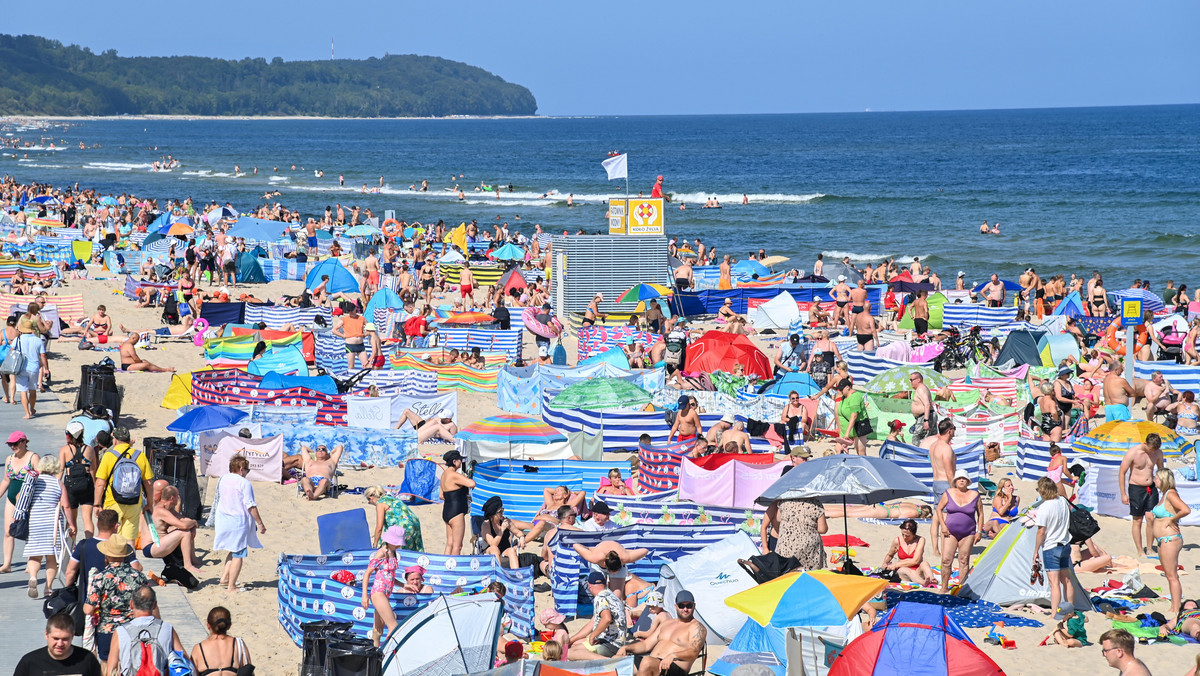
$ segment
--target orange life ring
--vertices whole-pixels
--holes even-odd
[[[1118,326],[1114,323],[1109,326],[1105,334],[1105,345],[1117,354],[1121,356],[1125,356],[1127,351],[1124,343],[1118,339],[1117,335],[1118,331]],[[1143,326],[1138,326],[1135,332],[1135,348],[1136,352],[1140,352],[1143,347],[1148,343],[1148,335]]]
[[[393,238],[401,236],[403,232],[403,228],[399,222],[395,219],[386,219],[381,226],[384,235],[390,238]],[[389,224],[391,224],[395,227],[389,229]]]

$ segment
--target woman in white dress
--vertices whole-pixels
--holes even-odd
[[[24,551],[27,558],[28,594],[29,598],[38,598],[38,577],[44,558],[46,575],[45,596],[50,595],[59,564],[57,557],[62,547],[63,532],[59,527],[59,509],[67,509],[67,502],[58,475],[62,469],[57,455],[47,455],[40,458],[37,475],[27,479],[31,483],[32,497],[29,512],[29,536]],[[75,537],[75,527],[72,523],[69,527],[70,536]]]
[[[216,503],[212,511],[215,524],[214,550],[223,550],[228,552],[221,580],[229,592],[244,591],[244,587],[239,587],[236,582],[244,560],[248,555],[248,549],[262,547],[255,531],[256,523],[258,533],[265,534],[266,529],[256,505],[252,484],[245,478],[249,471],[249,461],[241,454],[232,457],[229,462],[229,472],[218,481]]]

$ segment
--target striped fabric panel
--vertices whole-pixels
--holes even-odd
[[[766,509],[756,505],[749,509],[700,505],[688,502],[679,502],[674,499],[658,500],[621,499],[625,496],[602,495],[598,497],[613,509],[612,520],[623,526],[639,524],[662,525],[732,525],[747,533],[756,544],[761,544],[761,519]],[[676,493],[669,492],[662,495],[678,497]]]
[[[396,357],[407,355],[426,361],[432,362],[433,359],[443,357],[448,354],[449,349],[434,348],[421,348],[417,349],[401,349],[396,351]],[[508,362],[507,354],[500,352],[481,352],[484,362],[487,367],[504,367]]]
[[[41,281],[59,279],[62,275],[52,263],[38,263],[9,259],[0,259],[0,281],[7,283],[15,274],[17,270],[21,269],[27,278]]]
[[[303,281],[313,264],[309,263],[299,263],[291,259],[276,258],[266,259],[259,258],[259,262],[268,282],[282,280]]]
[[[193,402],[197,404],[218,404],[232,406],[259,404],[267,404],[289,406],[309,406],[318,408],[317,425],[344,425],[347,408],[343,397],[333,397],[305,388],[297,387],[278,390],[263,390],[256,387],[262,378],[240,371],[228,370],[198,371],[192,374]]]
[[[553,560],[551,581],[556,609],[569,617],[577,616],[582,573],[588,568],[573,548],[574,543],[594,547],[602,541],[617,541],[626,549],[647,548],[651,553],[638,561],[627,565],[629,570],[651,584],[657,584],[662,565],[734,535],[740,529],[733,524],[692,525],[688,526],[641,524],[602,532],[571,531],[559,530],[549,543]]]
[[[981,333],[985,339],[998,338],[1003,342],[1013,331],[1021,330],[1042,331],[1046,330],[1045,326],[1036,325],[1028,322],[1012,322],[991,326]]]
[[[81,229],[69,227],[62,227],[60,228],[51,228],[51,232],[54,237],[70,240],[80,240],[85,238]]]
[[[975,326],[988,327],[1014,323],[1018,307],[1006,307],[992,308],[979,304],[948,304],[943,306],[943,326]]]
[[[166,289],[173,290],[177,288],[177,284],[168,284],[149,282],[137,280],[131,275],[126,275],[123,293],[124,297],[135,301],[137,297],[136,294],[139,289],[148,287],[160,289]]]
[[[994,415],[984,409],[977,409],[979,413],[968,416],[952,416],[957,429],[956,440],[962,443],[968,443],[998,441],[1001,445],[1002,453],[1008,455],[1016,452],[1021,436],[1021,410],[1003,415]]]
[[[1008,397],[1015,401],[1019,391],[1025,395],[1024,381],[1014,378],[992,378],[974,377],[968,382],[962,379],[956,380],[950,384],[950,389],[954,392],[965,392],[975,390],[982,392],[990,392],[993,396]]]
[[[47,296],[47,304],[53,304],[57,308],[59,317],[67,322],[73,322],[85,317],[89,314],[84,310],[83,295],[72,295],[70,296]],[[32,300],[32,296],[17,295],[5,293],[0,293],[0,316],[8,317],[12,312],[12,307],[17,304],[25,304]]]
[[[496,392],[500,367],[477,369],[460,363],[452,364],[433,364],[406,353],[391,359],[392,369],[403,370],[408,369],[436,373],[438,381],[438,390],[455,389],[474,392]]]
[[[595,355],[606,351],[615,347],[619,349],[626,339],[630,337],[647,349],[662,339],[661,335],[644,331],[640,331],[628,326],[609,327],[605,326],[582,327],[576,332],[578,337],[578,348],[577,357],[579,361],[585,360]]]
[[[1051,457],[1049,450],[1050,442],[1036,439],[1021,439],[1018,448],[1017,464],[1016,468],[1018,476],[1024,480],[1034,481],[1046,475]],[[1078,461],[1084,460],[1093,464],[1119,468],[1123,456],[1111,456],[1078,452],[1074,451],[1071,444],[1065,440],[1057,444],[1067,458],[1068,466]]]
[[[495,286],[500,278],[507,269],[499,266],[471,265],[471,269],[476,282],[476,286],[483,287]],[[447,284],[458,285],[460,280],[462,265],[458,264],[439,264],[439,270],[443,281]]]
[[[497,329],[457,328],[447,327],[439,327],[439,332],[444,340],[444,346],[448,349],[468,350],[478,346],[482,351],[495,352],[502,352],[509,355],[513,359],[519,358],[522,341],[522,331],[513,329],[505,331]]]
[[[605,450],[636,450],[639,446],[640,434],[649,434],[654,445],[665,445],[670,429],[662,412],[631,411],[627,409],[600,412],[575,409],[556,409],[549,407],[543,398],[542,417],[546,423],[566,434],[583,430],[592,435],[603,432]],[[771,452],[773,447],[764,439],[751,437],[751,452]],[[702,427],[706,430],[719,421],[721,416],[716,414],[701,414]]]
[[[842,350],[842,355],[856,383],[860,386],[876,376],[881,374],[892,368],[906,365],[903,363],[879,357],[872,353],[866,353],[855,350]]]
[[[654,493],[677,490],[682,459],[693,448],[691,443],[677,443],[659,448],[639,444],[638,453],[638,492],[643,493]]]
[[[894,461],[911,474],[920,482],[930,488],[933,499],[940,497],[932,494],[933,473],[928,450],[919,447],[886,440],[880,450],[880,457]],[[984,444],[979,441],[955,449],[956,468],[965,470],[973,481],[978,478],[988,476],[983,452]]]
[[[1148,381],[1154,371],[1161,371],[1165,379],[1179,391],[1190,391],[1200,393],[1200,367],[1180,365],[1173,361],[1134,361],[1134,376]]]
[[[610,462],[592,462],[576,460],[554,461],[525,461],[492,460],[476,465],[473,477],[478,485],[472,491],[471,515],[482,516],[483,505],[491,496],[498,496],[504,501],[506,516],[528,521],[536,515],[544,501],[544,489],[565,485],[572,491],[583,491],[591,496],[614,465]]]
[[[330,308],[292,308],[269,305],[247,304],[245,308],[245,323],[252,324],[263,322],[271,329],[282,329],[287,324],[310,324],[315,316],[323,316],[327,326],[332,326],[332,316]]]

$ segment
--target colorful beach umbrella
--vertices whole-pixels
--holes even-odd
[[[855,575],[845,575],[824,570],[818,570],[786,574],[768,582],[730,596],[725,601],[726,605],[746,614],[761,626],[771,625],[782,628],[842,625],[857,614],[862,605],[884,589],[888,583],[884,579]]]
[[[865,384],[864,391],[870,393],[893,393],[911,391],[913,387],[910,379],[911,373],[919,373],[923,376],[925,385],[932,390],[937,390],[947,386],[951,383],[951,379],[929,367],[916,365],[905,365],[892,368],[876,376]]]
[[[721,371],[731,375],[740,364],[744,375],[756,377],[765,380],[772,376],[771,360],[747,336],[712,330],[706,333],[688,346],[684,370],[690,372],[703,372],[712,373]]]
[[[165,225],[157,231],[164,236],[186,236],[193,233],[194,229],[184,220],[178,220]]]
[[[565,441],[566,437],[557,430],[538,419],[525,416],[509,414],[502,414],[481,419],[461,429],[456,436],[457,438],[478,441],[521,443],[549,443]]]
[[[1156,422],[1143,420],[1107,422],[1092,430],[1086,435],[1075,440],[1072,444],[1073,450],[1108,455],[1123,455],[1129,448],[1145,442],[1146,436],[1152,433],[1158,434],[1163,442],[1161,448],[1164,456],[1180,456],[1192,449],[1192,443],[1172,430]]]
[[[639,283],[620,295],[615,302],[638,302],[667,296],[672,294],[672,290],[664,285],[652,283]]]
[[[572,384],[563,389],[549,404],[551,408],[568,409],[602,410],[645,405],[651,401],[652,395],[640,387],[619,378],[607,377],[598,377]]]
[[[441,323],[456,324],[477,324],[494,322],[495,318],[491,315],[482,312],[474,311],[455,313],[442,320]]]
[[[1108,294],[1113,297],[1115,301],[1115,305],[1119,307],[1122,302],[1126,300],[1139,300],[1142,302],[1143,312],[1148,311],[1156,313],[1162,311],[1165,307],[1163,300],[1156,294],[1144,289],[1121,289],[1123,290],[1111,291]]]
[[[100,198],[99,203],[104,205],[111,206],[118,206],[118,201],[113,197],[109,196],[105,196]]]
[[[28,218],[27,223],[32,226],[39,228],[54,228],[63,227],[63,223],[61,220],[53,218],[38,217]]]
[[[41,195],[28,201],[32,203],[54,206],[59,206],[63,204],[57,197],[49,195]]]
[[[524,260],[525,256],[525,250],[517,245],[509,242],[491,252],[491,257],[495,260],[502,260],[517,261]]]
[[[349,237],[369,237],[382,234],[382,231],[378,228],[374,226],[366,224],[359,224],[345,230],[343,234]]]
[[[244,411],[223,405],[209,405],[195,408],[180,416],[174,421],[167,425],[167,430],[174,432],[197,432],[221,428],[235,424],[246,418],[249,414]]]

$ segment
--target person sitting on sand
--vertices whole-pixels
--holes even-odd
[[[410,409],[405,409],[399,422],[395,425],[395,429],[400,429],[406,422],[412,425],[417,434],[418,443],[425,443],[434,438],[453,443],[458,429],[448,411],[442,411],[439,415],[424,419]]]
[[[622,477],[621,469],[617,468],[611,468],[608,473],[609,483],[599,487],[595,493],[597,495],[602,495],[609,494],[616,495],[631,496],[635,494],[627,485]]]
[[[994,537],[1018,515],[1020,499],[1015,493],[1015,486],[1011,478],[1000,478],[991,508],[992,516],[985,524],[985,531],[988,537]]]
[[[932,508],[927,505],[905,501],[897,504],[865,505],[850,505],[830,504],[823,506],[827,518],[840,518],[844,516],[858,518],[891,519],[930,519],[932,515]]]
[[[1182,602],[1180,611],[1175,621],[1169,623],[1160,629],[1160,636],[1171,632],[1185,635],[1194,639],[1200,640],[1200,600],[1186,600]]]
[[[1109,568],[1112,563],[1112,557],[1090,538],[1082,545],[1072,545],[1072,551],[1074,562],[1073,568],[1077,572],[1084,572],[1095,573],[1102,572]]]
[[[1078,648],[1089,645],[1084,627],[1087,620],[1086,616],[1080,611],[1076,611],[1071,615],[1058,622],[1055,629],[1048,638],[1047,642],[1071,648]]]
[[[895,571],[901,581],[907,581],[929,586],[936,584],[934,573],[924,558],[925,539],[917,534],[917,522],[910,518],[904,521],[900,526],[900,536],[893,540],[891,547],[883,560],[882,567],[887,570]]]
[[[577,515],[573,507],[569,505],[564,505],[558,509],[557,514],[558,522],[556,526],[546,531],[543,538],[544,543],[542,548],[541,555],[542,559],[547,562],[553,561],[553,555],[549,547],[549,544],[559,529],[570,531],[578,531],[583,530],[577,524]]]
[[[480,534],[486,545],[486,552],[495,557],[502,565],[506,563],[508,568],[519,568],[518,557],[525,544],[524,530],[531,528],[531,524],[516,520],[505,518],[503,500],[498,496],[492,496],[484,504],[482,509],[484,520],[480,528]]]
[[[175,368],[169,368],[161,367],[141,358],[136,351],[136,346],[140,339],[140,335],[135,333],[130,335],[120,347],[121,369],[128,372],[140,371],[153,372],[175,372]]]
[[[84,338],[95,343],[102,344],[107,343],[109,339],[113,336],[113,325],[112,318],[106,314],[106,307],[98,304],[96,312],[89,319],[88,325],[84,330]]]
[[[302,445],[301,450],[303,461],[302,468],[306,476],[301,481],[301,487],[304,492],[306,500],[315,500],[325,495],[334,483],[337,467],[345,449],[341,444],[337,445],[331,453],[325,444],[319,444],[313,454],[306,445]]]

